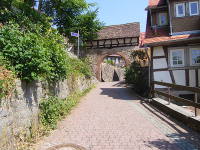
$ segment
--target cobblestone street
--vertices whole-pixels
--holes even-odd
[[[36,145],[36,150],[45,150],[53,146],[61,144],[72,144],[79,145],[89,150],[196,150],[200,149],[199,144],[200,136],[196,133],[186,128],[182,125],[171,119],[167,116],[161,113],[145,103],[142,103],[130,88],[127,88],[116,82],[110,83],[101,83],[86,96],[81,101],[79,105],[64,120],[59,123],[58,127],[50,136],[45,138]]]

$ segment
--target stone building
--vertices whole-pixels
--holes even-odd
[[[87,57],[91,60],[94,73],[99,81],[112,81],[117,79],[118,78],[119,80],[123,80],[124,72],[124,67],[130,64],[132,61],[131,53],[136,50],[139,50],[140,40],[140,25],[137,21],[133,23],[124,24],[118,25],[106,26],[101,30],[98,33],[98,38],[95,40],[91,41],[87,41],[87,54],[86,52]],[[106,61],[111,63],[105,63]]]

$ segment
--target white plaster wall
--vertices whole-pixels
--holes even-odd
[[[162,46],[158,46],[160,47],[154,47],[153,54],[153,56],[165,56],[164,51]]]
[[[153,59],[153,69],[159,69],[164,68],[168,68],[166,58],[160,58],[158,59]]]
[[[193,87],[197,86],[196,85],[196,77],[195,70],[189,70],[189,85]]]
[[[161,71],[157,72],[154,72],[154,79],[155,81],[159,81],[163,82],[172,83],[171,78],[169,72],[170,71]],[[155,88],[166,88],[166,87],[158,85],[155,85]]]
[[[174,70],[173,73],[175,81],[176,84],[181,85],[185,85],[186,81],[185,76],[185,70]]]

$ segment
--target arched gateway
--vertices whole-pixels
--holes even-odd
[[[98,34],[98,38],[97,40],[89,41],[87,43],[87,57],[89,57],[92,63],[93,70],[96,75],[97,78],[100,82],[102,79],[102,62],[105,69],[105,67],[109,68],[106,70],[110,70],[108,65],[112,64],[116,69],[113,70],[118,70],[121,58],[123,60],[125,64],[120,66],[123,67],[129,65],[132,60],[131,55],[132,52],[139,49],[140,26],[139,23],[130,23],[128,24],[118,25],[108,26],[104,27]],[[114,73],[116,74],[117,71],[113,73],[113,71],[112,72],[114,77]],[[110,66],[110,68],[114,68],[112,67]],[[105,65],[108,64],[107,66]]]

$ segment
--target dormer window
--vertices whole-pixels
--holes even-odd
[[[158,25],[160,26],[167,25],[168,24],[168,20],[167,13],[159,13],[158,18]]]
[[[189,10],[190,16],[199,15],[199,5],[198,1],[193,1],[195,2],[189,2]]]
[[[185,3],[177,3],[176,6],[176,17],[184,17],[185,15]]]

